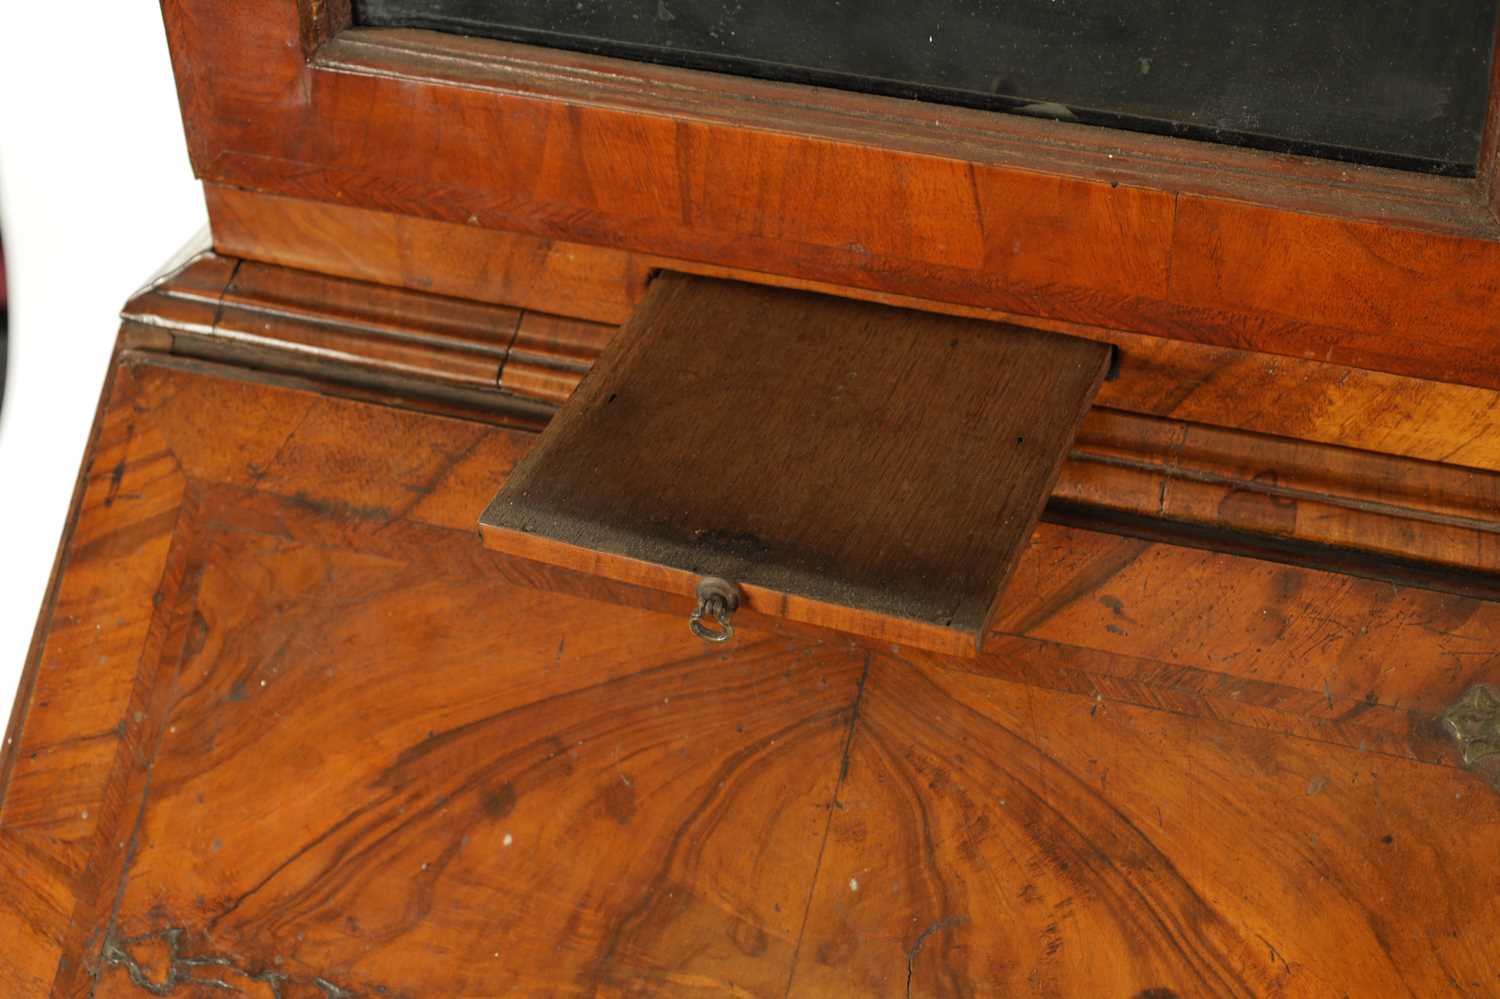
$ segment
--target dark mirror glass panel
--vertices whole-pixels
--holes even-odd
[[[902,4],[827,0],[355,0],[356,21],[365,25],[417,27],[512,40],[707,70],[1072,120],[1091,124],[1452,175],[1473,175],[1480,147],[1499,0],[1356,0],[911,0]]]

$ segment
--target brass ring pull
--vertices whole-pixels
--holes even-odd
[[[698,602],[689,619],[690,630],[698,637],[711,643],[721,643],[729,640],[735,634],[730,618],[739,605],[739,590],[731,583],[718,577],[705,577],[700,581],[697,591]],[[717,628],[705,627],[702,620],[706,617],[712,619]]]

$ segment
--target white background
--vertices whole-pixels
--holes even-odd
[[[58,4],[8,3],[0,20],[0,219],[10,283],[10,367],[0,419],[0,728],[5,724],[42,600],[118,324],[117,313],[127,297],[205,223],[201,191],[190,172],[159,7],[151,2],[94,2],[86,5],[87,23],[59,37]]]

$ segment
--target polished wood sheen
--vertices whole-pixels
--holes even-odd
[[[709,74],[428,32],[350,27],[345,5],[308,1],[268,6],[243,0],[170,0],[164,8],[195,171],[205,181],[228,188],[391,213],[399,217],[676,258],[851,288],[1495,389],[1500,387],[1500,320],[1491,305],[1500,290],[1500,228],[1493,199],[1496,114],[1492,113],[1477,179],[1435,178],[993,113]],[[421,280],[442,281],[447,266],[472,269],[444,246],[428,244],[405,263]],[[378,247],[348,241],[326,247],[311,266],[340,273]]]
[[[420,32],[354,28],[348,0],[163,0],[188,149],[207,194],[212,234],[130,300],[0,758],[0,997],[355,999],[467,996],[1090,997],[1500,996],[1500,310],[1500,85],[1494,86],[1475,179],[1438,178]],[[745,608],[730,642],[710,648],[687,629],[693,597],[646,574],[610,579],[485,548],[480,512],[636,342],[622,325],[674,282],[737,281],[755,302],[836,296],[841,315],[927,312],[893,337],[819,336],[828,354],[744,381],[742,411],[771,408],[776,446],[848,444],[849,460],[943,437],[951,455],[975,444],[951,426],[1006,380],[996,365],[942,366],[914,333],[986,321],[1026,325],[1092,359],[1117,350],[1117,373],[1047,450],[1050,488],[1033,484],[1024,528],[955,515],[978,549],[1015,555],[1010,581],[956,656],[906,631]],[[894,418],[868,436],[785,432],[832,412],[857,373],[932,375],[928,389],[890,392]],[[774,353],[745,308],[701,324],[692,360],[722,379]],[[840,502],[896,545],[905,511],[948,508],[940,488],[913,504]],[[987,441],[946,481],[993,484],[1013,462]],[[955,541],[931,580],[901,577],[891,591],[937,589],[994,558],[959,560]],[[700,412],[654,371],[643,407]],[[827,544],[864,524],[817,519]]]
[[[1500,473],[1496,398],[1476,390],[1317,365],[1283,362],[1083,328],[1072,332],[1119,345],[1117,372],[1104,383],[1064,462],[1045,517],[1072,522],[1112,520],[1114,529],[1142,528],[1224,548],[1236,537],[1238,546],[1275,559],[1298,558],[1385,578],[1422,576],[1431,585],[1470,592],[1493,591],[1500,559]],[[616,327],[539,311],[461,301],[225,258],[203,251],[188,257],[138,294],[125,308],[130,343],[287,374],[316,375],[384,401],[418,400],[431,409],[539,428],[567,398],[616,332]],[[1254,408],[1245,401],[1278,377],[1286,382],[1289,407]],[[541,298],[526,300],[583,312],[589,303]]]
[[[722,578],[738,587],[749,610],[951,652],[975,649],[1112,357],[1110,347],[1088,340],[811,294],[662,273],[642,303],[480,519],[487,545],[513,554],[690,595],[702,577]]]
[[[472,526],[495,481],[533,446],[530,432],[361,399],[359,390],[128,350],[114,372],[6,749],[0,805],[0,989],[7,995],[216,996],[220,982],[257,997],[512,995],[1478,995],[1497,988],[1500,881],[1485,830],[1500,822],[1500,794],[1468,770],[1436,719],[1473,684],[1500,678],[1500,603],[1044,522],[1035,530],[982,655],[965,660],[748,621],[728,647],[709,650],[685,629],[685,599],[580,579],[545,592],[526,565],[484,550]]]
[[[1326,352],[1315,338],[1307,351],[1319,360],[1273,356],[1246,349],[1212,346],[1126,332],[1117,328],[1044,319],[796,278],[500,232],[394,214],[258,194],[209,185],[206,192],[214,227],[214,245],[234,256],[332,275],[611,324],[621,324],[639,304],[651,272],[662,269],[810,290],[936,312],[1015,323],[1109,342],[1119,347],[1119,376],[1101,387],[1099,401],[1120,409],[1266,434],[1484,468],[1500,469],[1500,391],[1370,370],[1322,359]],[[553,400],[566,399],[566,384],[542,372],[515,372],[528,386],[544,384]]]

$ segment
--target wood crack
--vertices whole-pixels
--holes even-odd
[[[915,960],[930,937],[944,929],[956,926],[965,921],[959,917],[944,917],[935,921],[919,934],[913,945],[907,953],[906,997],[911,999]]]
[[[859,720],[863,698],[874,655],[866,650],[864,664],[851,710],[851,717],[840,761],[840,770],[828,807],[828,814],[822,839],[809,884],[804,913],[791,959],[785,996],[790,996],[802,945],[821,872],[821,864],[826,851],[835,811],[840,807],[839,796],[850,767],[850,755]]]

